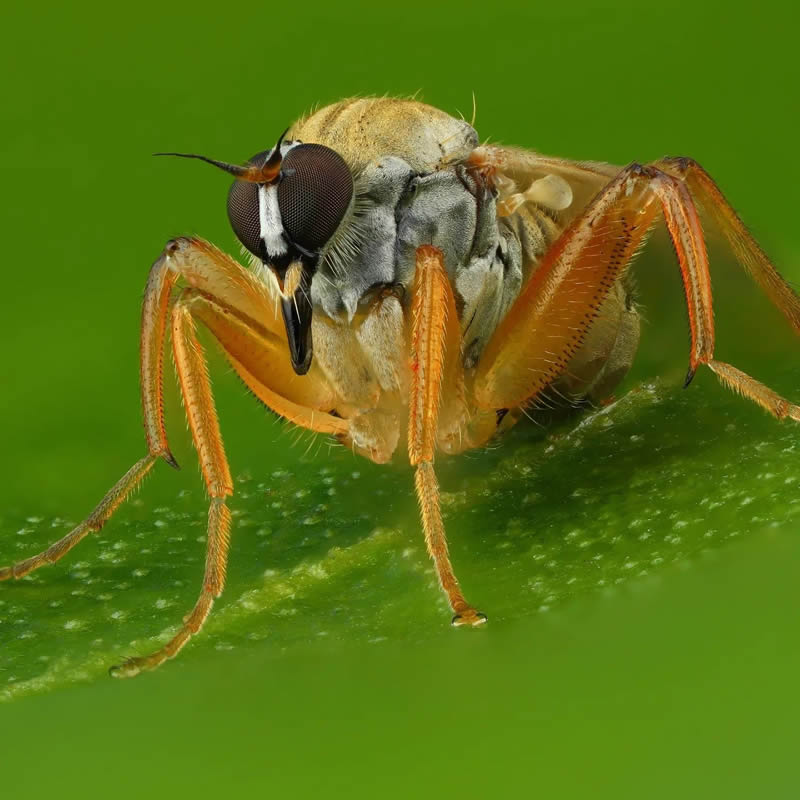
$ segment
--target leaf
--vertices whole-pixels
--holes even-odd
[[[777,423],[710,383],[701,389],[661,391],[654,383],[640,386],[615,403],[544,431],[534,425],[518,426],[495,449],[438,463],[453,560],[469,599],[490,616],[490,625],[557,609],[576,596],[610,591],[623,582],[668,572],[671,564],[685,565],[735,539],[767,529],[792,529],[800,508],[795,496],[797,430]],[[408,468],[377,467],[335,447],[325,456],[298,460],[295,470],[258,477],[240,475],[231,505],[235,521],[228,585],[202,633],[181,653],[180,660],[201,658],[205,651],[252,647],[256,641],[279,650],[324,637],[341,642],[399,640],[411,644],[444,634],[450,616],[425,553]],[[203,569],[206,508],[202,494],[183,492],[170,505],[149,509],[141,498],[119,512],[104,530],[57,565],[0,588],[0,698],[5,701],[103,677],[110,665],[160,647],[195,600]],[[3,520],[2,563],[31,555],[71,528],[73,522],[33,517]]]

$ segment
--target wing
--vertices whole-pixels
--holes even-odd
[[[581,212],[605,185],[620,171],[620,167],[600,162],[575,161],[543,155],[520,148],[492,146],[479,147],[473,155],[493,174],[506,215],[512,213],[524,204],[537,204],[558,213],[559,221],[563,224],[568,224],[574,216]]]

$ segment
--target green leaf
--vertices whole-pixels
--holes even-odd
[[[768,529],[793,529],[800,506],[797,501],[796,428],[778,423],[707,381],[685,392],[645,383],[617,402],[547,429],[521,424],[490,450],[437,462],[453,562],[469,599],[490,617],[490,626],[559,609],[576,596],[612,591],[621,583],[660,574],[743,537]],[[227,587],[201,634],[182,652],[180,659],[199,659],[212,650],[244,649],[260,641],[280,651],[322,637],[343,642],[395,640],[414,644],[442,634],[450,615],[425,552],[416,514],[410,469],[371,465],[338,447],[298,461],[295,470],[239,476],[233,499],[234,529]],[[146,491],[116,515],[98,536],[84,543],[59,564],[0,587],[0,638],[3,647],[0,698],[6,701],[76,683],[102,679],[108,668],[130,655],[147,653],[165,642],[194,602],[203,570],[206,508],[202,494],[183,491],[169,505],[148,508]],[[0,563],[24,558],[68,531],[74,521],[31,517],[4,519]]]

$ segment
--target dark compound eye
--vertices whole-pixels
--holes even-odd
[[[265,259],[264,245],[261,239],[258,189],[258,184],[237,180],[232,185],[228,195],[227,208],[230,223],[236,235],[247,250],[258,258]],[[263,163],[271,151],[267,150],[256,154],[248,161],[248,165]]]
[[[330,148],[316,144],[301,144],[291,149],[283,159],[281,180],[277,187],[278,203],[284,229],[290,240],[303,249],[314,252],[318,251],[330,240],[348,209],[353,195],[353,179],[349,168],[340,155]]]
[[[353,193],[353,179],[349,168],[340,155],[330,148],[316,144],[300,144],[291,149],[283,159],[281,180],[277,187],[278,204],[284,230],[289,239],[305,251],[318,252],[329,241],[349,208]],[[236,235],[248,251],[257,257],[267,260],[261,233],[259,205],[259,184],[236,180],[229,191],[227,207],[230,223]],[[248,165],[263,163],[271,151],[259,152],[247,161]]]

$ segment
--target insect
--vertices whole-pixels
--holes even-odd
[[[226,499],[234,492],[196,325],[207,328],[250,391],[275,413],[301,427],[334,436],[374,462],[383,464],[404,448],[413,467],[426,545],[458,625],[478,626],[487,620],[464,596],[449,559],[434,467],[435,452],[453,454],[484,445],[548,391],[601,402],[628,371],[639,340],[639,319],[627,269],[655,224],[663,219],[675,247],[686,296],[692,338],[686,386],[701,364],[713,370],[724,384],[778,417],[800,420],[800,409],[737,368],[714,359],[714,325],[708,260],[697,208],[701,207],[723,232],[738,260],[800,333],[800,299],[780,276],[706,171],[689,157],[621,168],[599,163],[568,161],[510,147],[481,146],[472,125],[415,100],[344,99],[294,123],[275,145],[240,166],[192,154],[164,154],[200,159],[234,176],[226,207],[233,230],[250,258],[246,268],[205,240],[183,237],[170,240],[151,268],[143,300],[141,338],[141,390],[148,452],[111,489],[84,522],[43,552],[0,570],[0,579],[20,578],[61,558],[88,535],[99,530],[160,458],[176,468],[164,427],[162,393],[165,347],[170,342],[188,420],[209,497],[206,565],[200,597],[173,638],[161,649],[111,668],[112,675],[126,677],[154,668],[173,656],[200,630],[224,584],[231,519]]]

